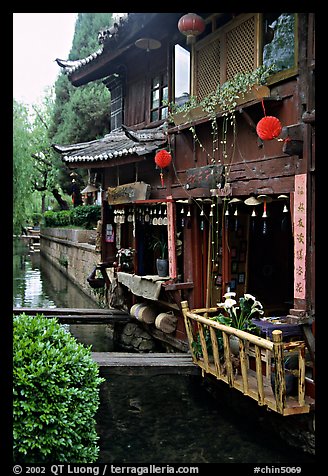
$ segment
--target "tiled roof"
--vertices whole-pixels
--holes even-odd
[[[129,130],[125,127],[116,131],[111,132],[100,139],[87,142],[68,145],[53,144],[53,148],[58,152],[62,154],[62,160],[67,163],[105,161],[109,161],[110,159],[135,155],[139,156],[148,154],[165,145],[167,141],[166,127],[163,125],[159,127],[151,129],[144,129],[137,131]]]
[[[105,50],[114,42],[115,48],[116,46],[117,40],[121,33],[121,32],[127,24],[132,14],[128,14],[120,18],[118,22],[114,22],[110,27],[102,29],[98,33],[98,43],[100,44],[100,48],[96,51],[92,53],[88,56],[82,59],[74,60],[62,60],[58,58],[55,60],[57,63],[63,70],[66,74],[70,75],[87,64],[94,61],[99,57],[101,57]]]

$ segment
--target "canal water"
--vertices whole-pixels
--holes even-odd
[[[100,390],[101,403],[97,415],[97,427],[100,448],[99,463],[162,464],[178,463],[182,464],[221,463],[253,463],[280,464],[293,466],[315,462],[314,457],[286,444],[277,434],[263,428],[259,421],[246,412],[242,417],[231,409],[226,400],[221,401],[212,395],[204,385],[201,377],[174,375],[160,375],[151,377],[114,375],[103,383]],[[13,267],[13,306],[18,307],[61,307],[96,308],[97,304],[82,292],[39,253],[29,254],[27,248],[19,244],[14,246]],[[81,342],[92,347],[92,351],[109,351],[114,349],[110,335],[105,326],[89,326],[70,326],[72,334]]]

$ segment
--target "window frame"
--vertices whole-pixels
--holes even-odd
[[[168,75],[166,70],[161,71],[157,72],[150,78],[150,113],[149,117],[150,123],[166,120],[168,116],[168,106],[163,104],[164,98],[163,92],[166,87],[167,89],[167,96],[166,101],[170,100],[169,99],[169,86]],[[153,94],[155,91],[159,91],[158,106],[153,108]],[[153,81],[159,76],[159,87],[153,87]],[[154,119],[152,117],[153,113],[158,111],[158,118]],[[166,108],[167,113],[164,118],[162,113]]]
[[[226,49],[226,34],[253,16],[255,17],[255,40],[254,63],[254,70],[263,64],[263,50],[264,44],[263,37],[264,33],[263,24],[264,20],[263,13],[246,13],[248,14],[239,15],[228,22],[219,28],[213,30],[212,32],[198,40],[192,45],[191,64],[192,71],[191,78],[191,96],[197,96],[197,56],[199,50],[213,42],[220,42],[220,84],[223,84],[227,79],[227,73],[226,68],[227,64]],[[268,78],[267,83],[269,85],[296,75],[298,71],[298,14],[293,11],[295,20],[294,23],[294,64],[291,68],[274,73]]]

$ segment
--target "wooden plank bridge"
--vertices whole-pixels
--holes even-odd
[[[138,353],[116,352],[92,352],[92,358],[99,364],[101,376],[107,377],[115,374],[124,375],[146,375],[148,376],[162,374],[193,375],[201,375],[201,370],[192,360],[191,354],[187,353]]]
[[[191,354],[186,352],[158,353],[116,352],[91,352],[93,360],[99,365],[101,375],[109,377],[114,374],[127,375],[148,375],[169,374],[192,375],[200,375],[201,369],[193,362]],[[58,322],[62,324],[107,324],[126,323],[133,320],[129,313],[115,309],[79,309],[57,308],[29,308],[21,307],[13,309],[13,314],[18,315],[24,313],[28,315],[32,315],[41,314],[49,318],[57,318]]]
[[[42,314],[46,317],[53,318],[57,318],[59,323],[64,324],[105,324],[126,323],[131,321],[132,319],[129,313],[115,309],[87,309],[53,308],[30,308],[20,307],[18,308],[13,308],[13,314],[16,315],[24,313],[30,315]]]

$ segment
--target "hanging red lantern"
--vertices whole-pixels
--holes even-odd
[[[264,116],[258,123],[256,127],[256,131],[259,137],[263,140],[271,140],[277,138],[280,134],[282,130],[282,126],[281,123],[278,118],[277,118],[273,116]]]
[[[178,23],[178,27],[179,31],[187,37],[187,44],[191,44],[191,43],[195,42],[195,38],[205,30],[205,22],[202,17],[194,13],[188,13],[180,18]]]
[[[164,186],[164,182],[162,169],[166,167],[171,163],[172,159],[172,157],[170,153],[164,149],[162,149],[157,152],[154,159],[156,164],[161,170],[160,174],[162,187]]]

